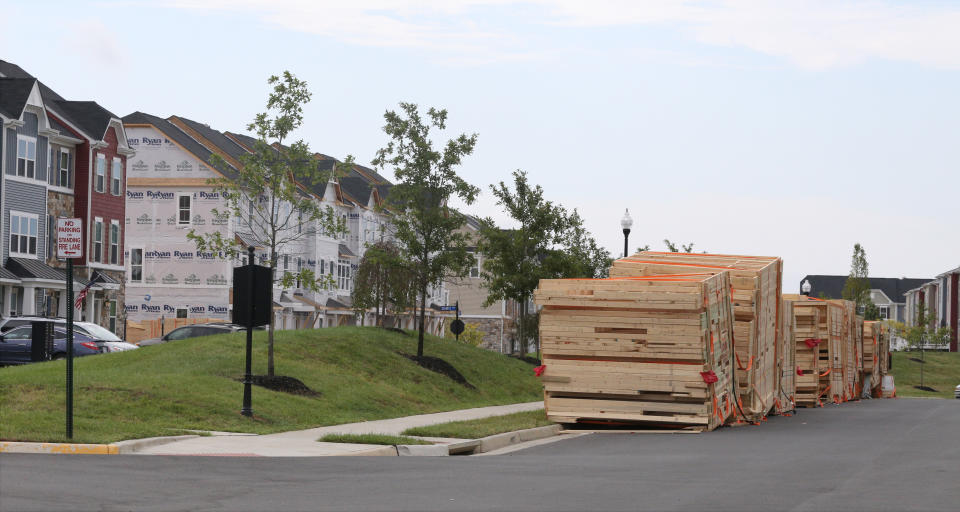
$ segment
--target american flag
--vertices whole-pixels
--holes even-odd
[[[76,300],[74,304],[74,309],[81,309],[84,300],[87,295],[89,290],[93,284],[93,280],[91,280],[79,293]]]

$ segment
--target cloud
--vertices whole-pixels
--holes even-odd
[[[569,30],[604,27],[658,27],[673,30],[692,41],[708,45],[742,49],[783,59],[803,69],[821,70],[852,65],[873,59],[909,62],[937,68],[960,69],[960,7],[944,3],[820,0],[777,1],[759,0],[594,0],[587,2],[580,0],[353,0],[347,3],[306,0],[168,0],[167,5],[178,8],[246,12],[280,28],[326,36],[348,43],[368,46],[425,49],[439,55],[464,54],[481,64],[501,58],[512,59],[546,55],[550,50],[558,51],[555,40],[537,39],[532,34],[547,27]]]

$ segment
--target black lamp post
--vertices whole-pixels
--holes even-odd
[[[627,208],[623,217],[620,221],[624,236],[624,251],[623,256],[624,258],[628,257],[628,239],[631,229],[634,220],[630,217],[628,208]]]

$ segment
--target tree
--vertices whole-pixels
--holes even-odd
[[[383,327],[383,319],[390,307],[396,312],[405,310],[414,301],[412,296],[411,277],[407,267],[402,260],[399,248],[391,241],[380,241],[367,248],[356,272],[352,294],[353,308],[363,316],[371,308],[375,308],[375,324]]]
[[[282,77],[272,76],[267,81],[274,88],[269,96],[265,112],[258,113],[247,128],[258,136],[251,153],[239,157],[240,167],[233,172],[234,176],[211,179],[207,181],[223,199],[224,208],[211,210],[215,216],[231,216],[247,226],[257,246],[267,250],[267,259],[276,283],[287,289],[299,280],[303,288],[315,290],[331,284],[329,276],[317,277],[313,271],[303,267],[296,272],[286,272],[277,280],[276,273],[279,253],[288,245],[299,241],[313,233],[313,229],[304,229],[305,224],[330,233],[341,233],[346,228],[330,206],[322,208],[315,197],[303,191],[303,185],[329,180],[328,174],[319,170],[307,143],[299,140],[288,146],[283,145],[291,133],[303,124],[303,106],[312,97],[305,83],[286,70]],[[236,240],[224,237],[220,231],[200,234],[191,229],[188,238],[194,241],[199,251],[222,252],[232,259],[245,249]],[[274,326],[272,315],[268,335],[268,376],[275,376],[274,351]],[[222,170],[230,165],[215,153],[210,160],[213,166]],[[345,165],[352,165],[352,159],[348,157]]]
[[[891,327],[896,331],[898,335],[906,340],[909,347],[921,350],[920,375],[920,389],[925,389],[924,384],[925,348],[930,345],[942,345],[950,342],[951,329],[947,327],[936,328],[935,317],[928,312],[925,303],[921,301],[918,305],[916,311],[916,321],[914,325],[910,325],[900,322],[890,322]]]
[[[400,103],[401,113],[386,111],[384,129],[390,140],[386,146],[378,150],[373,165],[380,169],[391,165],[398,183],[390,190],[386,200],[396,213],[393,224],[403,260],[408,263],[419,298],[419,326],[417,359],[422,361],[425,324],[425,313],[428,287],[452,276],[465,276],[474,260],[467,250],[467,235],[461,231],[466,222],[466,216],[447,205],[450,198],[457,198],[471,205],[480,190],[458,177],[455,169],[464,157],[471,154],[476,144],[477,135],[462,135],[448,141],[441,150],[434,149],[429,131],[434,128],[441,130],[446,128],[447,111],[429,108],[426,120],[421,116],[417,105],[410,103]]]
[[[525,331],[527,310],[526,305],[541,279],[557,277],[558,267],[564,265],[558,260],[564,253],[552,251],[565,241],[570,223],[564,209],[543,198],[543,190],[539,185],[530,186],[525,172],[518,170],[513,173],[514,192],[503,182],[489,186],[498,204],[520,226],[510,230],[499,229],[490,218],[482,220],[477,249],[485,255],[481,276],[485,283],[488,294],[484,304],[488,306],[498,300],[514,300],[520,307],[519,320],[517,327],[522,353],[527,354],[528,338]],[[543,264],[548,260],[557,264]],[[511,352],[515,351],[515,347],[511,346]]]
[[[595,239],[586,229],[583,224],[583,219],[575,208],[567,217],[566,222],[565,235],[563,239],[563,256],[561,260],[558,277],[567,278],[605,278],[609,276],[609,269],[613,261],[609,251],[599,246]]]
[[[858,312],[863,313],[866,319],[871,320],[875,320],[879,315],[878,310],[871,300],[870,293],[869,268],[864,249],[859,243],[855,243],[851,263],[851,269],[842,291],[842,299],[853,301],[856,305]]]

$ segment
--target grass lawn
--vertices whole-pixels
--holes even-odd
[[[421,367],[396,352],[416,353],[416,337],[368,326],[276,332],[276,374],[298,378],[320,396],[298,396],[253,386],[253,419],[240,416],[245,338],[244,332],[178,341],[124,352],[75,359],[74,441],[98,443],[182,433],[183,429],[267,433],[475,407],[542,400],[542,388],[530,365],[510,357],[433,336],[426,336],[424,355],[440,357],[457,369],[475,389],[458,384],[445,376]],[[65,362],[61,360],[0,369],[0,441],[65,441],[64,419],[65,389]],[[254,374],[266,373],[266,331],[254,334]]]
[[[490,417],[474,420],[459,421],[409,429],[404,431],[404,435],[427,437],[439,437],[469,439],[475,439],[501,433],[549,425],[554,424],[547,420],[544,409],[533,411],[528,411],[507,415]]]
[[[932,392],[920,390],[914,387],[920,385],[920,371],[921,363],[910,360],[910,358],[921,359],[920,352],[893,352],[893,365],[891,372],[895,379],[896,390],[898,396],[921,397],[954,398],[954,388],[960,384],[960,353],[926,352],[924,358],[926,362],[923,366],[924,376],[924,385],[934,388],[938,392]]]
[[[317,440],[320,442],[362,444],[393,445],[429,445],[434,443],[409,437],[384,434],[328,434]]]

